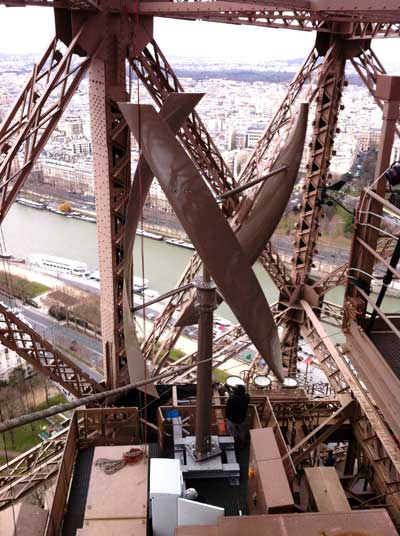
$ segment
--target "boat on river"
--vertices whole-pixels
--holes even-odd
[[[80,220],[92,223],[96,223],[96,218],[92,216],[85,215],[81,215],[79,218]]]
[[[134,276],[133,289],[135,293],[141,293],[147,289],[148,287],[149,281],[138,276]],[[88,279],[93,281],[100,282],[100,275],[99,270],[96,270],[92,272],[87,276]]]
[[[26,198],[19,196],[16,200],[18,203],[29,207],[43,210],[43,209],[47,208],[47,204],[45,202],[41,201],[36,201]]]
[[[156,233],[155,233],[140,229],[137,229],[136,232],[137,235],[142,236],[156,240],[161,241],[163,240],[163,236]]]
[[[29,263],[47,271],[52,271],[58,273],[70,274],[78,276],[84,276],[88,269],[87,264],[79,261],[54,256],[38,254],[34,254],[29,256]]]
[[[179,239],[175,239],[171,238],[166,240],[167,243],[181,247],[188,249],[194,250],[195,249],[192,243],[190,242]]]

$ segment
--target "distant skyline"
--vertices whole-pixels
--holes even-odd
[[[213,57],[217,59],[246,60],[250,63],[274,60],[301,58],[306,56],[311,49],[315,38],[314,32],[306,32],[212,23],[197,21],[181,21],[169,19],[155,19],[155,27],[154,36],[164,52],[168,55],[187,57]],[[53,10],[49,8],[32,7],[22,8],[7,8],[0,6],[0,53],[32,53],[40,55],[49,43],[54,34]],[[383,63],[389,65],[400,63],[400,39],[374,40],[373,48]]]

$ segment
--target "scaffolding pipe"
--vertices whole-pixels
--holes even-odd
[[[10,430],[60,413],[96,402],[99,402],[109,397],[116,397],[124,395],[130,391],[148,384],[154,383],[158,381],[174,374],[173,370],[170,370],[161,374],[138,382],[113,389],[92,395],[87,396],[81,399],[52,407],[47,409],[7,420],[0,423],[0,433],[5,432]],[[180,370],[184,371],[192,367],[192,365],[186,365]]]

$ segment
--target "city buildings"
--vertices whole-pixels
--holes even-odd
[[[290,78],[297,67],[293,62],[252,66],[252,71],[260,74],[260,81],[252,78],[247,81],[245,76],[228,74],[234,72],[246,72],[245,65],[221,64],[212,59],[204,59],[201,69],[208,74],[202,78],[198,71],[199,66],[185,59],[175,59],[176,66],[184,71],[185,77],[181,80],[185,91],[206,93],[196,108],[217,146],[223,152],[228,165],[235,176],[239,174],[252,149],[256,146],[285,93],[287,82],[278,82],[272,74],[269,78],[273,81],[263,81],[268,75],[268,69],[277,70]],[[35,166],[35,172],[43,183],[50,184],[67,191],[90,195],[94,195],[92,149],[90,137],[90,124],[87,110],[88,96],[88,82],[84,79]],[[331,173],[340,175],[350,170],[359,152],[377,149],[379,142],[379,128],[381,116],[366,88],[350,84],[344,91],[342,101],[344,109],[341,114],[335,144],[336,155],[332,158]],[[0,80],[0,119],[5,117],[16,97],[16,88],[21,87],[34,58],[30,56],[1,56],[0,61],[2,71],[8,74]],[[156,181],[154,181],[150,193],[149,206],[161,205],[167,210],[167,202]],[[145,89],[139,87],[139,99],[142,103],[151,101]],[[307,151],[305,151],[299,175],[300,180],[306,172]],[[138,149],[133,141],[132,154],[137,161]],[[394,147],[393,160],[399,159],[400,151]],[[16,160],[14,165],[24,165]]]
[[[4,382],[8,382],[10,375],[15,368],[22,366],[26,367],[26,362],[21,359],[15,352],[1,345],[0,346],[0,381]]]

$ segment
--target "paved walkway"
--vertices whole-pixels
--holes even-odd
[[[7,457],[10,459],[16,458],[17,457],[23,453],[14,450],[8,449],[7,448],[7,453],[5,449],[0,449],[0,456],[5,458]]]

